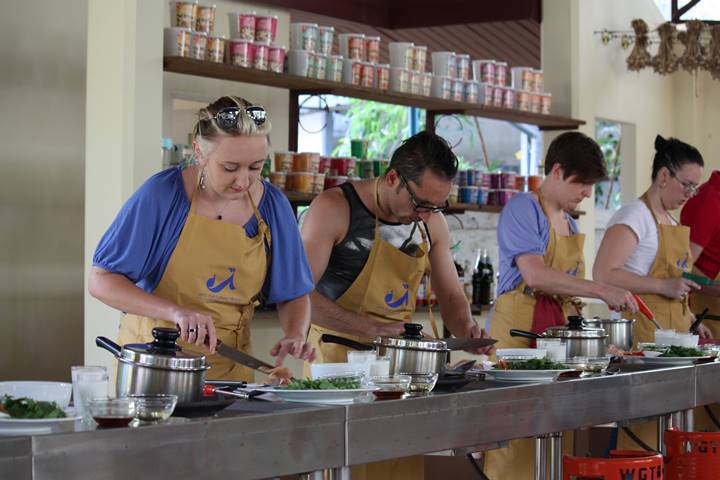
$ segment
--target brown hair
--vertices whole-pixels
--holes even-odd
[[[550,145],[545,160],[545,175],[549,174],[555,164],[559,164],[564,173],[564,180],[574,175],[576,183],[589,184],[594,184],[607,179],[607,171],[604,157],[597,142],[581,132],[566,132],[554,139]]]

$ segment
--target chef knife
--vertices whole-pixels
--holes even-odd
[[[490,346],[496,344],[497,340],[489,338],[445,338],[441,340],[446,342],[448,349],[455,351],[458,350],[463,350],[480,348]]]
[[[216,348],[216,352],[222,356],[242,365],[261,372],[267,375],[269,375],[275,367],[265,362],[250,355],[228,346],[218,340]]]

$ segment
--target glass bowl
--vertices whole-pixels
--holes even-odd
[[[90,400],[88,404],[88,409],[91,415],[100,428],[115,428],[128,426],[135,416],[136,410],[136,400],[126,397],[119,398],[95,398]]]
[[[416,396],[428,394],[434,387],[438,378],[438,373],[433,373],[419,374],[413,373],[409,374],[412,378],[409,391],[410,395]]]
[[[177,395],[169,394],[150,394],[146,395],[133,395],[129,396],[136,401],[136,408],[135,417],[139,420],[145,422],[159,422],[166,421],[172,415],[178,400]]]
[[[389,375],[385,376],[372,376],[370,385],[378,388],[372,392],[378,400],[398,399],[403,398],[410,389],[412,378],[410,375]]]

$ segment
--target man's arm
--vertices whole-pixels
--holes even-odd
[[[327,267],[333,247],[343,239],[349,227],[350,217],[349,207],[341,189],[331,189],[319,195],[312,203],[301,228],[301,235],[315,285],[321,279]],[[402,325],[399,321],[386,324],[378,321],[367,315],[346,310],[315,290],[311,295],[312,322],[322,327],[357,336],[371,338],[379,335],[386,336],[396,335],[402,331]]]

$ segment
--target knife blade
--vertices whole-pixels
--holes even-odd
[[[497,340],[489,338],[446,338],[441,340],[446,342],[448,349],[455,351],[456,350],[463,350],[480,348],[490,346],[496,344]]]
[[[265,374],[270,374],[275,367],[265,362],[250,355],[228,346],[218,341],[216,349],[216,352],[222,356],[242,365],[261,372]]]

